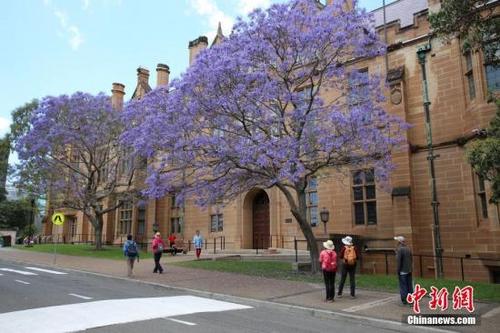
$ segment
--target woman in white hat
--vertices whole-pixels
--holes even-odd
[[[325,242],[324,241],[323,245],[325,249],[321,251],[319,258],[321,265],[323,273],[325,285],[326,293],[326,302],[333,302],[335,294],[335,277],[337,269],[337,255],[334,249],[335,247],[332,240],[329,240]]]
[[[342,297],[343,288],[346,280],[347,274],[349,274],[350,290],[351,297],[355,299],[355,278],[356,264],[359,257],[360,256],[359,251],[356,246],[353,245],[353,240],[351,236],[347,236],[341,239],[344,245],[341,250],[339,256],[343,263],[342,268],[341,279],[339,284],[338,297]]]

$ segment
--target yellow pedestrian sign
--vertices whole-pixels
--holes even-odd
[[[52,215],[52,220],[53,224],[58,225],[63,225],[65,217],[64,214],[60,213],[56,213]]]

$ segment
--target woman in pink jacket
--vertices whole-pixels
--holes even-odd
[[[160,261],[165,245],[163,241],[159,232],[157,232],[152,242],[152,249],[154,256],[155,267],[154,268],[153,273],[157,273],[161,274],[163,273],[163,269],[160,263]]]
[[[323,245],[325,249],[321,251],[319,259],[323,273],[326,291],[326,302],[333,302],[335,293],[335,277],[337,269],[337,255],[333,248],[335,248],[332,240],[329,240],[325,242],[324,241]]]

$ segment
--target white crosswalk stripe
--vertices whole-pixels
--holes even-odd
[[[238,304],[192,296],[175,296],[171,297],[138,298],[97,301],[63,305],[24,310],[0,314],[0,326],[3,332],[32,333],[35,326],[37,333],[48,333],[71,332],[85,330],[92,328],[161,318],[178,316],[203,312],[217,312],[246,309],[250,309],[252,307]],[[71,318],[71,320],[60,320],[60,318]],[[195,323],[183,322],[187,325]]]
[[[16,282],[21,283],[26,285],[30,285],[31,283],[25,281],[19,280],[15,280]]]
[[[37,274],[32,272],[26,271],[18,270],[7,268],[0,268],[0,271],[9,272],[15,273],[28,276],[35,276],[39,274]]]
[[[36,267],[24,267],[27,269],[42,272],[53,274],[60,275],[65,275],[68,273],[64,272],[56,271],[52,270],[44,269]]]

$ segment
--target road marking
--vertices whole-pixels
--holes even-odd
[[[0,273],[0,276],[2,276],[4,275]]]
[[[193,296],[175,296],[171,297],[139,298],[96,301],[23,310],[0,314],[0,326],[4,332],[32,333],[35,326],[37,333],[56,333],[80,331],[92,328],[160,318],[172,317],[202,312],[218,312],[234,310],[249,309],[253,307],[238,304]],[[60,318],[70,318],[73,320],[60,320]]]
[[[38,274],[30,272],[17,270],[8,268],[0,268],[1,271],[4,271],[16,273],[24,275],[29,275],[33,276],[34,275],[38,275]]]
[[[68,273],[56,271],[45,269],[34,267],[24,267],[27,269],[37,271],[44,272],[52,274],[60,275],[64,275]]]
[[[25,281],[19,280],[15,280],[15,281],[23,284],[30,285],[31,283]]]
[[[481,316],[483,318],[488,318],[498,315],[496,314],[500,314],[500,306],[498,307],[497,307],[489,311]]]
[[[386,298],[371,302],[370,302],[355,306],[349,308],[343,309],[343,311],[348,312],[355,312],[368,309],[374,307],[388,303],[392,301],[396,300],[396,296],[392,296]]]
[[[91,297],[85,296],[77,294],[72,293],[68,294],[68,295],[83,299],[87,300],[94,299]]]
[[[195,326],[198,324],[194,323],[189,322],[176,319],[172,318],[165,318],[165,319],[175,322],[183,324],[190,326]]]

